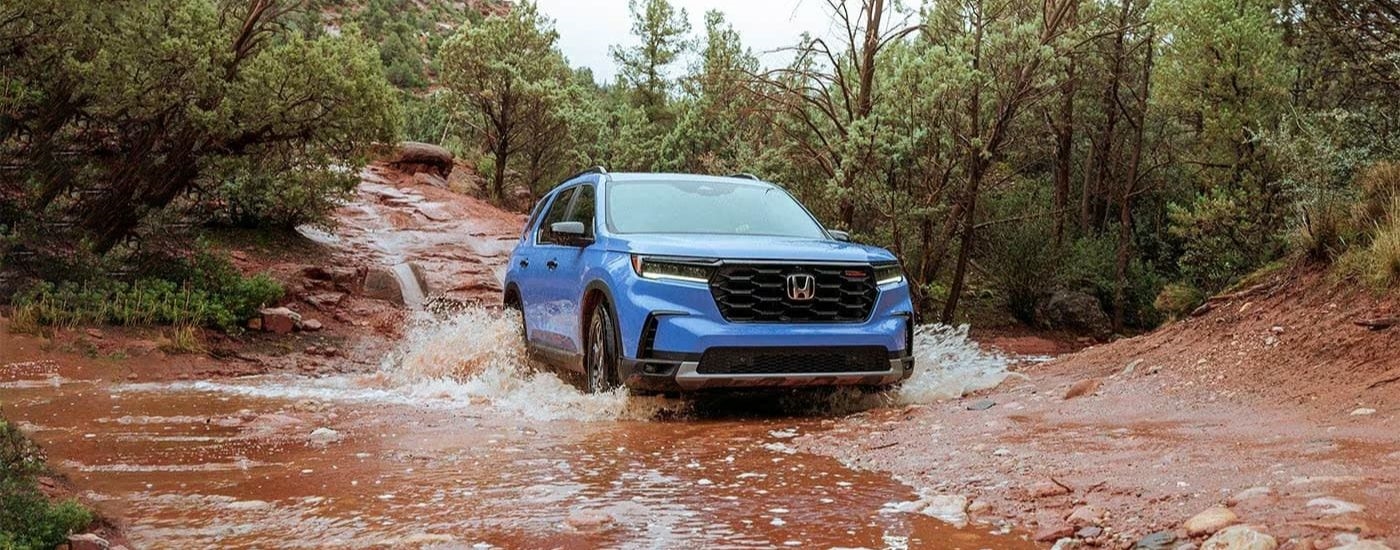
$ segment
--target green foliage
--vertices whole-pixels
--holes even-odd
[[[1154,302],[1155,309],[1171,319],[1181,319],[1197,308],[1205,299],[1205,295],[1198,289],[1189,285],[1177,283],[1172,283],[1163,287]]]
[[[69,327],[107,323],[126,326],[172,325],[178,328],[205,326],[231,331],[238,331],[242,322],[254,316],[259,309],[280,299],[284,292],[280,284],[263,274],[244,278],[227,260],[209,253],[198,253],[188,260],[167,262],[164,270],[150,273],[129,283],[103,277],[54,283],[41,281],[13,298],[15,317],[23,320],[22,324]]]
[[[245,208],[239,216],[257,216],[268,210],[261,206],[293,197],[295,213],[270,212],[275,224],[299,217],[315,218],[327,203],[295,197],[336,187],[323,185],[328,174],[360,164],[369,145],[395,138],[400,117],[393,89],[384,78],[376,50],[350,28],[338,37],[295,26],[295,12],[284,9],[254,10],[251,5],[207,0],[76,2],[65,0],[6,1],[0,4],[0,60],[7,88],[25,92],[6,96],[4,124],[0,124],[0,152],[19,177],[7,179],[1,201],[26,214],[15,230],[32,239],[52,239],[60,232],[73,242],[86,238],[102,254],[123,243],[158,212],[165,223],[189,221],[165,212],[172,205],[195,215],[209,211],[205,204],[232,198]]]
[[[43,453],[14,426],[0,418],[0,549],[46,550],[57,546],[65,540],[66,536],[90,524],[93,518],[92,513],[73,500],[52,502],[39,490],[36,477],[45,471]]]
[[[666,120],[669,116],[666,110],[668,94],[672,85],[666,74],[667,67],[676,61],[690,47],[686,35],[691,31],[686,9],[676,10],[668,0],[630,0],[629,6],[632,19],[632,34],[641,42],[629,50],[613,46],[610,52],[619,69],[618,82],[631,91],[633,105],[643,108],[650,123]]]
[[[1226,287],[1231,281],[1276,256],[1279,248],[1269,226],[1261,224],[1255,211],[1249,207],[1254,199],[1242,189],[1216,188],[1205,194],[1199,195],[1188,205],[1170,204],[1167,210],[1170,221],[1169,234],[1181,241],[1181,255],[1178,260],[1178,265],[1187,282],[1198,288],[1217,290]]]

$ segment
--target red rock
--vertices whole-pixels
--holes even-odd
[[[1063,523],[1058,523],[1041,527],[1033,534],[1033,539],[1038,542],[1052,542],[1062,538],[1070,537],[1074,534],[1075,530],[1071,525]]]
[[[1089,378],[1075,383],[1069,388],[1064,397],[1066,400],[1092,394],[1098,390],[1102,383],[1102,380],[1097,378]]]
[[[279,307],[277,308],[268,308],[260,310],[262,330],[278,334],[287,334],[293,332],[301,323],[301,318],[299,314],[285,307]]]
[[[1069,494],[1070,490],[1064,486],[1049,480],[1045,480],[1036,483],[1029,488],[1030,495],[1036,498],[1045,498]]]

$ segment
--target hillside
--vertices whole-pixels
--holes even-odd
[[[1278,273],[1261,285],[1213,300],[1196,316],[1143,335],[1097,346],[1023,369],[1025,380],[1012,379],[994,391],[955,402],[859,416],[841,421],[833,431],[804,440],[805,447],[870,469],[889,472],[919,488],[968,497],[975,521],[992,522],[1019,517],[1044,544],[1067,538],[1118,548],[1128,547],[1153,533],[1183,542],[1205,538],[1185,531],[1184,520],[1214,506],[1226,506],[1235,518],[1298,548],[1327,548],[1358,537],[1400,542],[1400,429],[1400,328],[1369,330],[1356,322],[1393,318],[1400,310],[1400,296],[1378,294],[1333,281],[1319,272]]]

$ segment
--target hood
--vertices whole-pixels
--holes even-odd
[[[635,254],[753,260],[783,260],[870,263],[895,261],[894,254],[879,247],[822,239],[744,235],[685,234],[638,234],[612,237],[610,250]]]

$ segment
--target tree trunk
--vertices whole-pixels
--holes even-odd
[[[953,323],[965,281],[966,271],[974,243],[976,224],[976,202],[981,179],[986,170],[982,159],[974,158],[969,175],[969,179],[963,200],[965,204],[961,221],[961,242],[948,297],[941,315],[941,322],[948,324]]]
[[[1139,176],[1145,129],[1147,118],[1147,99],[1150,92],[1150,79],[1155,37],[1153,32],[1149,30],[1146,40],[1146,50],[1142,78],[1142,87],[1137,100],[1137,121],[1135,128],[1133,147],[1120,201],[1119,224],[1119,234],[1116,257],[1113,328],[1118,334],[1123,332],[1126,306],[1127,270],[1131,254],[1132,242],[1132,203],[1136,190],[1136,183]]]

